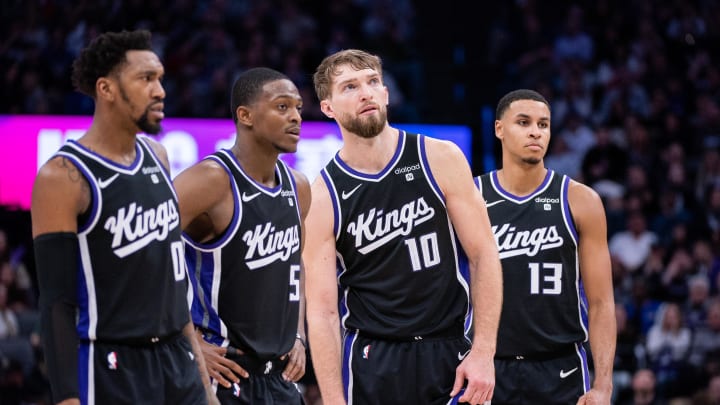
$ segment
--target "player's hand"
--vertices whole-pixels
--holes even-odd
[[[235,362],[225,357],[227,349],[207,342],[200,336],[198,342],[201,348],[205,361],[209,376],[223,386],[229,388],[235,383],[239,382],[239,377],[248,378],[248,372]]]
[[[290,358],[283,372],[283,378],[287,381],[297,382],[305,374],[306,358],[306,351],[305,347],[299,339],[295,339],[294,345],[290,352],[285,355],[280,359]]]
[[[495,375],[494,364],[492,356],[485,356],[480,353],[471,350],[457,368],[455,380],[450,396],[453,397],[459,393],[467,380],[467,384],[465,390],[462,396],[458,398],[458,402],[466,402],[472,405],[479,405],[491,400],[494,391],[495,381]]]
[[[609,405],[611,396],[609,392],[593,388],[580,397],[578,401],[577,400],[577,405]]]

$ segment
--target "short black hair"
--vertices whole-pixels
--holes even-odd
[[[230,107],[232,116],[235,123],[238,121],[236,113],[237,108],[242,105],[248,106],[254,103],[263,91],[262,89],[265,84],[273,81],[286,79],[290,80],[288,76],[276,70],[265,67],[256,67],[242,72],[236,79],[232,90]]]
[[[542,102],[547,105],[550,110],[550,106],[547,100],[541,94],[536,91],[528,89],[518,89],[510,92],[503,96],[498,103],[496,110],[496,119],[500,120],[505,111],[507,110],[512,102],[519,100],[530,100]]]
[[[137,30],[133,31],[107,32],[100,35],[91,41],[89,45],[83,49],[73,63],[71,81],[76,90],[93,98],[96,98],[96,83],[98,78],[106,76],[126,62],[126,52],[130,50],[152,50],[151,33],[146,30]]]

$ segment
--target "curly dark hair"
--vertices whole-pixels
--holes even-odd
[[[126,52],[130,50],[152,50],[151,43],[151,33],[146,30],[136,30],[134,31],[108,32],[100,35],[90,42],[88,46],[82,50],[80,54],[73,63],[71,81],[76,90],[93,98],[96,98],[96,83],[98,78],[106,76],[119,66],[126,62]]]

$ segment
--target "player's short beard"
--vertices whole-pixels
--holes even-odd
[[[155,135],[160,133],[162,129],[159,121],[155,124],[151,123],[148,116],[150,111],[151,105],[147,106],[144,112],[135,122],[139,129],[146,134]],[[119,88],[122,99],[128,104],[131,105],[131,102],[124,89],[122,85],[119,85]]]
[[[382,108],[378,109],[378,115],[374,115],[366,117],[354,117],[349,114],[343,114],[339,117],[340,125],[349,131],[363,138],[373,138],[379,134],[387,124],[387,110]]]
[[[142,115],[136,122],[138,126],[144,133],[152,135],[156,135],[160,133],[162,129],[160,122],[154,124],[149,121],[148,115],[150,106],[149,106]]]
[[[530,158],[523,158],[522,160],[523,162],[528,164],[535,165],[540,164],[542,161],[542,159],[533,157],[528,157]]]

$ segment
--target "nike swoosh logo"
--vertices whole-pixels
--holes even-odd
[[[241,197],[241,198],[243,202],[249,202],[260,195],[262,193],[258,192],[250,195],[247,195],[244,191]]]
[[[486,203],[486,208],[488,208],[495,205],[505,201],[506,200],[498,200],[496,201],[495,201],[491,203]]]
[[[579,368],[577,367],[574,368],[566,372],[564,370],[560,370],[560,378],[563,379],[567,377],[573,373]]]
[[[469,351],[464,354],[463,354],[460,352],[458,352],[458,360],[462,361],[466,357],[469,352]]]
[[[116,174],[104,180],[98,178],[98,186],[102,189],[103,189],[110,185],[119,175],[119,173],[116,173]]]
[[[344,200],[348,199],[354,192],[358,190],[359,186],[360,188],[362,184],[358,184],[356,187],[349,191],[348,192],[344,191],[342,192],[341,197]]]

